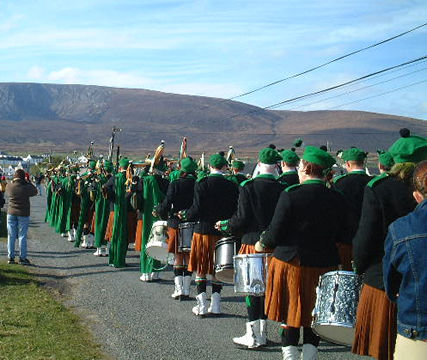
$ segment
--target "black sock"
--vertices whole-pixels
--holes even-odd
[[[186,267],[183,272],[183,275],[186,276],[192,276],[192,272],[188,271]]]
[[[183,276],[184,272],[183,268],[179,266],[180,267],[174,267],[174,275],[177,276]]]
[[[212,285],[212,293],[216,293],[215,292],[220,294],[222,289],[222,287],[221,283],[219,283],[213,282]]]
[[[311,344],[315,346],[316,347],[318,347],[320,339],[320,337],[315,334],[312,329],[308,327],[304,327],[303,330],[303,343],[306,344]]]
[[[259,297],[253,296],[246,296],[246,302],[248,314],[248,318],[250,322],[260,319],[259,302]]]
[[[281,338],[282,346],[286,347],[287,346],[297,346],[298,344],[299,339],[300,335],[300,330],[299,328],[289,327],[284,328],[282,324],[281,333]]]
[[[206,292],[206,279],[202,280],[198,279],[196,279],[197,289],[197,294],[200,294]]]

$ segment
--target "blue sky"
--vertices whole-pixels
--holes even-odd
[[[1,0],[0,5],[0,82],[18,82],[73,83],[150,89],[168,92],[228,98],[307,69],[427,22],[427,2],[423,0],[374,0],[370,1],[294,0],[263,1],[217,0],[160,0],[156,1],[134,0],[48,0]],[[327,94],[281,107],[281,109],[308,110],[346,109],[379,112],[427,119],[427,61]],[[264,107],[297,96],[338,84],[427,54],[427,26],[419,30],[381,46],[363,52],[303,76],[239,99],[244,102]],[[363,101],[358,101],[387,92],[388,94]]]

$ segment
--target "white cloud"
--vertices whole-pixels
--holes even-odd
[[[35,65],[30,68],[27,74],[28,77],[32,80],[40,80],[44,78],[44,69],[41,67],[37,65]]]

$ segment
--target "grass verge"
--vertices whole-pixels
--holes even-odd
[[[93,342],[89,333],[80,322],[78,317],[70,312],[61,304],[45,289],[38,282],[22,265],[10,265],[0,261],[0,360],[29,359],[71,359],[105,359],[98,345]]]

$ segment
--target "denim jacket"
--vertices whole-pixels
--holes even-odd
[[[388,233],[385,243],[385,255],[383,259],[383,272],[385,289],[390,300],[397,302],[398,312],[397,323],[399,335],[418,340],[427,340],[427,198],[417,206],[415,210],[407,215],[396,220],[389,226]]]

